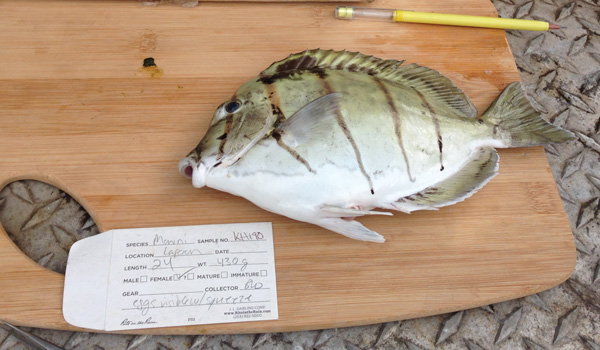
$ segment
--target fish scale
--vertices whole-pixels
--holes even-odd
[[[207,186],[243,197],[264,209],[301,221],[312,223],[354,239],[383,243],[384,238],[353,219],[365,215],[391,215],[390,213],[371,210],[378,207],[406,212],[435,209],[467,199],[497,174],[499,156],[493,147],[522,147],[569,140],[573,135],[544,121],[528,102],[517,82],[510,85],[480,118],[466,95],[439,72],[414,64],[402,66],[400,61],[380,59],[370,56],[342,51],[307,50],[275,63],[238,89],[234,95],[217,109],[207,132],[199,144],[179,165],[180,173],[191,177],[194,187]]]

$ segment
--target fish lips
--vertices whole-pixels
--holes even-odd
[[[205,187],[206,183],[206,176],[208,171],[208,167],[201,162],[199,163],[195,161],[188,157],[186,157],[179,162],[178,168],[180,173],[186,177],[192,179],[192,185],[197,188]]]

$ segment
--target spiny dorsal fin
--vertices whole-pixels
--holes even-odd
[[[264,78],[275,75],[309,70],[322,69],[345,70],[364,73],[373,75],[377,75],[389,69],[394,69],[402,64],[404,61],[392,60],[383,60],[372,56],[364,55],[358,52],[339,51],[315,49],[313,50],[306,50],[300,53],[292,54],[285,59],[274,63],[265,70],[260,73],[260,78]]]
[[[321,69],[344,70],[372,75],[388,82],[412,87],[428,98],[442,102],[455,110],[460,114],[469,117],[476,117],[477,111],[466,95],[447,78],[435,70],[415,64],[401,66],[404,61],[392,60],[385,60],[355,52],[326,50],[315,49],[293,54],[282,60],[274,63],[261,73],[258,78],[268,82],[272,78],[308,70],[313,70],[317,71]]]

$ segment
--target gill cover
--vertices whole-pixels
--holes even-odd
[[[218,137],[220,141],[216,160],[220,166],[226,167],[231,165],[241,158],[245,154],[259,141],[272,130],[274,119],[264,84],[255,81],[251,81],[241,86],[232,99],[222,104],[215,113],[211,125],[215,126],[219,124],[224,120],[224,132]],[[208,132],[207,136],[212,133]]]

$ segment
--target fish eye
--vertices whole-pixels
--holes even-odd
[[[241,103],[238,101],[231,101],[225,105],[225,111],[228,113],[233,113],[237,111],[241,106]]]

